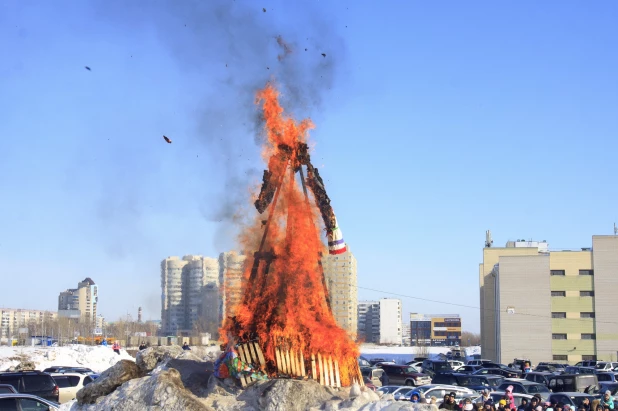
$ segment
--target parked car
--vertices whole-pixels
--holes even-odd
[[[448,361],[424,360],[422,365],[423,373],[427,374],[432,377],[436,374],[441,373],[450,372],[454,371],[451,365]]]
[[[417,369],[411,366],[390,364],[382,364],[380,366],[388,376],[389,383],[395,385],[419,386],[431,383],[431,379],[430,376],[423,373],[419,373]]]
[[[519,373],[511,371],[504,370],[499,368],[483,368],[479,370],[478,370],[473,373],[473,375],[497,375],[501,376],[505,378],[517,378],[519,377]]]
[[[17,391],[12,385],[8,384],[0,384],[0,394],[17,393]]]
[[[525,378],[528,381],[544,384],[546,386],[550,385],[549,384],[549,377],[550,377],[556,374],[549,372],[537,372],[536,371],[532,372],[526,373]]]
[[[476,391],[464,387],[442,384],[428,384],[411,391],[406,395],[402,396],[401,400],[410,400],[412,391],[418,391],[419,393],[423,393],[426,398],[433,396],[435,396],[439,405],[442,402],[445,395],[455,391],[457,403],[465,397],[474,398],[479,397]]]
[[[483,366],[484,363],[488,363],[492,362],[490,360],[482,359],[473,359],[475,360],[471,360],[467,361],[466,365],[472,365],[479,366]]]
[[[60,366],[56,366],[54,367],[50,367],[43,370],[43,372],[48,373],[77,373],[90,375],[95,373],[92,369],[84,367],[76,367]]]
[[[617,382],[616,373],[610,372],[597,372],[596,374],[598,382]]]
[[[566,405],[570,405],[574,409],[576,410],[585,398],[588,398],[590,405],[596,398],[592,395],[579,392],[561,392],[559,393],[552,393],[549,397],[548,401],[559,403],[561,402]]]
[[[0,384],[11,384],[19,393],[30,394],[43,398],[49,401],[58,402],[59,396],[59,389],[56,383],[49,374],[38,371],[23,371],[19,372],[14,372],[0,373]]]
[[[358,362],[359,367],[370,367],[371,365],[369,361],[363,357],[359,357]]]
[[[419,372],[423,372],[422,367],[422,361],[417,361],[413,360],[415,361],[411,361],[405,364],[411,366],[412,366],[418,370]]]
[[[526,362],[532,369],[532,364],[530,360],[528,359],[521,359],[515,358],[513,362],[509,364],[508,363],[508,368],[511,368],[519,370],[523,373],[525,370],[525,366]]]
[[[548,388],[555,393],[560,392],[583,392],[590,387],[596,387],[598,384],[598,380],[596,374],[563,374],[549,377]]]
[[[59,388],[59,403],[61,404],[72,400],[76,398],[77,391],[95,380],[88,375],[75,373],[52,373],[51,375]]]
[[[0,394],[0,410],[21,410],[25,411],[28,410],[55,411],[59,410],[59,404],[31,394],[13,393],[9,394]]]
[[[575,364],[575,366],[582,367],[590,367],[595,368],[597,364],[600,361],[593,360],[591,361],[581,361]]]
[[[513,393],[514,402],[517,407],[522,403],[522,399],[527,399],[529,403],[533,396],[533,395],[524,394],[518,393]],[[490,396],[496,405],[506,394],[506,391],[494,391],[490,393]],[[475,400],[476,403],[484,401],[482,396]]]
[[[595,368],[590,367],[576,366],[569,366],[565,368],[564,373],[567,374],[594,374],[595,372]]]
[[[406,395],[408,395],[408,398],[411,397],[411,393],[416,391],[416,388],[412,387],[400,387],[392,393],[394,397],[395,400],[406,400]]]
[[[598,362],[595,366],[594,368],[598,371],[611,371],[618,367],[618,363],[614,362]]]
[[[368,361],[370,365],[370,366],[374,366],[374,365],[382,362],[386,362],[389,361],[383,358],[372,358],[374,359],[369,359]]]
[[[363,378],[365,386],[375,392],[377,389],[377,388],[373,383],[368,377],[363,376]]]
[[[484,376],[456,373],[449,374],[436,374],[432,380],[432,384],[444,384],[465,387],[477,391],[481,391],[485,389],[492,391],[496,390],[505,379],[500,376],[490,375]]]
[[[612,396],[615,396],[618,391],[618,382],[599,382],[599,393],[603,393],[608,390],[611,392]]]
[[[378,387],[376,391],[381,393],[384,394],[395,394],[393,393],[402,388],[401,386],[393,385],[386,385],[388,386],[384,386]],[[404,388],[408,388],[410,387],[406,387]]]
[[[381,378],[384,371],[382,368],[376,367],[361,367],[361,373],[363,377],[369,379],[372,384],[377,387],[381,387],[382,385]]]
[[[539,394],[543,400],[547,400],[551,392],[546,385],[519,379],[507,379],[500,385],[499,390],[505,391],[508,386],[513,386],[513,393],[525,394],[532,395]]]
[[[471,374],[483,368],[480,366],[468,365],[464,365],[457,370],[458,373],[462,373]]]
[[[546,372],[551,373],[558,374],[562,373],[565,369],[566,368],[560,365],[548,364],[539,364],[534,370],[534,372]]]
[[[509,378],[517,378],[523,373],[520,369],[511,368],[503,364],[500,364],[491,362],[487,362],[483,364],[483,367],[487,369],[498,369],[502,370],[506,373],[508,373],[512,375],[512,377],[506,377]]]

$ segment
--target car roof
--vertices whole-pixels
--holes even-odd
[[[504,383],[502,384],[513,383],[524,385],[544,385],[542,384],[530,381],[523,379],[505,379]]]
[[[561,394],[573,397],[578,397],[582,396],[589,397],[593,397],[594,395],[586,393],[578,392],[556,392],[558,393],[553,393],[550,395],[557,395]]]
[[[79,373],[51,373],[49,374],[53,377],[72,376],[83,377],[87,377],[87,375]]]
[[[543,371],[533,371],[525,374],[527,375],[531,374],[544,375],[555,375],[551,372]]]
[[[6,372],[0,373],[0,376],[13,376],[32,375],[43,375],[45,376],[50,374],[41,371],[35,370],[31,370],[29,371],[22,371]]]

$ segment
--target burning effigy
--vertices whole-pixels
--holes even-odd
[[[279,91],[270,83],[256,95],[256,102],[263,111],[265,138],[263,156],[269,167],[264,172],[261,190],[254,204],[259,214],[254,229],[260,236],[259,245],[245,261],[243,295],[232,317],[225,319],[221,332],[230,348],[239,354],[246,371],[239,374],[243,386],[257,380],[251,374],[273,378],[313,379],[324,385],[336,387],[348,386],[355,382],[363,384],[358,364],[359,348],[346,331],[338,326],[332,313],[321,261],[323,253],[338,254],[345,252],[347,248],[320,174],[311,162],[308,143],[308,133],[315,125],[308,119],[298,121],[286,114],[279,101]],[[327,247],[321,239],[322,224],[326,233]]]

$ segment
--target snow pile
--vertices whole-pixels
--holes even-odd
[[[14,367],[24,360],[28,360],[33,362],[39,371],[52,366],[75,366],[91,368],[94,371],[99,373],[104,371],[115,364],[121,359],[134,360],[125,350],[121,350],[121,355],[116,354],[110,347],[100,346],[71,345],[60,347],[0,347],[0,371],[4,371],[11,367]]]
[[[445,355],[450,351],[451,347],[423,347],[401,346],[382,346],[370,344],[362,344],[360,349],[362,357],[368,360],[376,358],[382,358],[387,361],[393,361],[397,364],[404,364],[408,362],[413,361],[415,357],[427,357],[430,359],[436,359],[441,354]],[[474,355],[481,355],[481,350],[480,346],[468,347],[463,348],[466,359],[470,359]]]

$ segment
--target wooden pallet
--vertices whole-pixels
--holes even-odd
[[[250,364],[255,369],[265,370],[265,359],[262,350],[257,342],[248,342],[246,343],[238,344],[237,349],[238,354],[243,363]],[[241,386],[245,387],[259,380],[247,375],[240,375]]]

